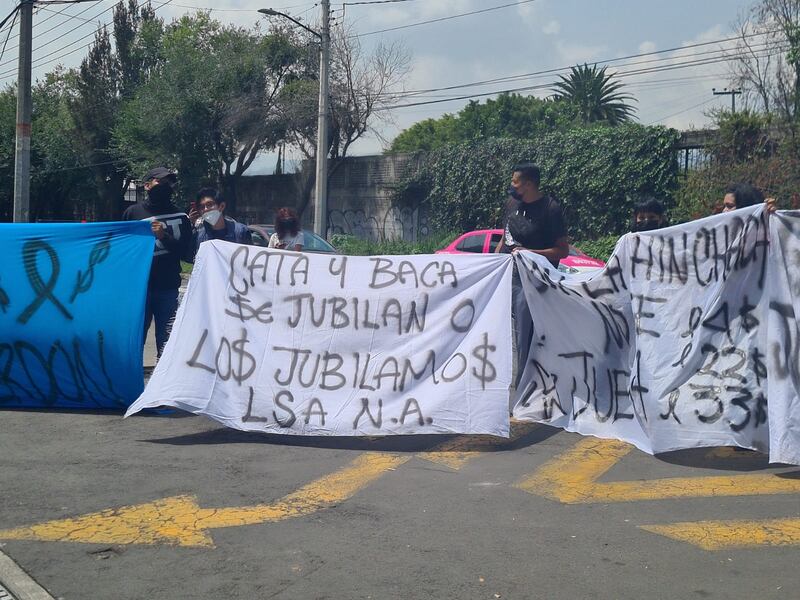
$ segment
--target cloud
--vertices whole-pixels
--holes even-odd
[[[428,0],[426,1],[394,5],[390,4],[380,5],[350,5],[346,7],[346,13],[348,20],[352,19],[356,24],[358,29],[364,31],[374,28],[386,28],[454,15],[484,8],[478,0]]]
[[[585,63],[591,63],[600,59],[605,58],[608,53],[608,47],[605,45],[594,45],[572,44],[559,40],[556,44],[556,48],[562,64],[569,65],[573,65]]]
[[[654,52],[657,48],[656,44],[651,41],[646,41],[641,43],[638,47],[639,53],[647,53]]]
[[[721,105],[724,100],[715,99],[710,90],[714,87],[724,87],[727,83],[728,66],[723,62],[696,65],[686,68],[675,68],[692,61],[714,58],[720,47],[715,44],[690,48],[695,44],[712,41],[727,37],[723,25],[714,25],[693,38],[682,42],[680,50],[635,60],[652,60],[642,67],[668,69],[633,77],[625,77],[626,91],[636,96],[639,120],[644,124],[658,123],[678,129],[701,128],[708,125],[709,120],[706,114],[710,108]],[[644,42],[639,46],[640,52],[654,52],[657,48],[650,42]],[[637,67],[619,67],[622,71]]]
[[[555,20],[551,20],[542,27],[542,32],[547,35],[556,35],[560,33],[561,27],[559,21]]]

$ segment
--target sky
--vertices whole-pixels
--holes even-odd
[[[410,56],[409,71],[403,86],[405,90],[429,90],[509,77],[519,77],[491,84],[420,93],[403,99],[402,104],[438,101],[434,104],[398,108],[387,113],[375,125],[375,132],[358,141],[351,149],[351,155],[379,154],[392,138],[415,122],[459,111],[469,100],[448,100],[455,96],[466,96],[539,85],[540,89],[520,93],[548,96],[547,86],[557,80],[557,74],[524,75],[585,63],[609,64],[609,70],[615,70],[635,99],[636,119],[643,124],[661,124],[679,129],[701,128],[709,124],[708,109],[730,106],[730,98],[711,94],[728,86],[728,65],[722,62],[674,68],[684,62],[715,57],[721,46],[717,43],[690,48],[686,46],[730,38],[734,21],[756,0],[517,0],[407,0],[376,2],[358,4],[331,3],[332,15],[350,27],[367,53],[377,44],[403,44]],[[42,6],[34,14],[33,77],[39,78],[59,64],[72,68],[80,63],[99,23],[109,23],[114,0],[93,0],[79,4]],[[260,8],[275,8],[316,27],[320,12],[317,2],[306,0],[152,0],[158,14],[167,20],[201,9],[213,8],[213,16],[222,21],[249,26],[266,18],[256,12]],[[16,80],[18,27],[0,29],[0,48],[9,36],[0,61],[0,86]],[[248,174],[270,173],[275,168],[275,155],[267,154],[255,162]],[[683,48],[675,51],[610,62],[621,57],[670,49]],[[1,0],[2,16],[9,13],[17,1]],[[448,17],[505,5],[511,6],[455,18]],[[635,71],[655,67],[670,69],[636,75]],[[430,24],[413,24],[434,19],[444,19]],[[404,28],[381,33],[371,32],[398,27]],[[289,153],[290,163],[300,155]]]

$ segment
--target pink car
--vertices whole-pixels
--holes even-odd
[[[503,229],[487,229],[468,232],[460,236],[444,248],[436,251],[437,254],[482,253],[492,253],[500,242],[503,235]],[[590,257],[571,245],[568,257],[560,261],[559,270],[569,273],[576,273],[596,270],[604,267],[606,263],[601,260]]]

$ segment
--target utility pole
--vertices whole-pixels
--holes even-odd
[[[328,180],[327,173],[329,97],[330,29],[330,9],[329,0],[321,0],[322,22],[322,29],[320,33],[320,51],[318,121],[316,164],[314,227],[315,233],[325,240],[327,236],[327,200]]]
[[[17,84],[17,106],[15,160],[14,181],[14,199],[13,222],[30,222],[30,155],[32,103],[31,96],[32,30],[32,16],[34,0],[21,0],[19,8],[20,23],[18,75]]]
[[[736,110],[735,99],[736,96],[742,93],[741,89],[736,89],[728,90],[728,88],[724,88],[724,90],[719,92],[714,88],[712,88],[712,94],[716,96],[720,96],[731,95],[731,112],[735,114]]]

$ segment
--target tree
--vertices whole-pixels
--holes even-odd
[[[301,52],[281,33],[265,35],[257,28],[251,29],[221,24],[202,11],[194,15],[183,17],[166,27],[161,43],[161,55],[148,81],[139,87],[134,98],[124,109],[119,123],[114,131],[114,144],[119,156],[143,169],[148,165],[163,163],[177,167],[183,194],[191,194],[202,185],[211,183],[222,187],[230,210],[235,211],[237,182],[261,151],[274,146],[283,136],[285,130],[275,111],[276,99]]]
[[[389,118],[386,109],[394,103],[409,70],[409,54],[403,45],[380,43],[369,53],[363,50],[356,36],[344,25],[332,26],[331,39],[329,145],[327,157],[334,160],[327,177],[332,177],[354,143],[369,131],[374,131],[373,123],[377,120]],[[281,95],[279,108],[286,125],[286,142],[299,150],[310,161],[316,161],[316,149],[319,79],[317,50],[303,34],[308,51],[303,62],[304,72],[288,84]],[[315,171],[308,170],[303,179],[299,215],[304,213],[311,201],[311,192],[315,184]]]
[[[121,1],[114,7],[112,34],[104,27],[98,28],[93,45],[74,77],[71,93],[70,109],[75,123],[75,134],[78,144],[82,149],[82,163],[88,165],[93,176],[98,196],[94,211],[96,218],[113,219],[119,216],[123,194],[131,180],[129,163],[119,159],[112,147],[112,132],[118,121],[123,108],[130,100],[137,89],[148,77],[157,60],[158,46],[163,24],[155,15],[150,4],[139,6],[137,0],[128,0],[127,5]]]
[[[474,100],[455,115],[447,114],[438,119],[426,119],[401,132],[393,141],[389,151],[396,152],[428,151],[461,142],[494,137],[529,139],[550,131],[566,130],[575,125],[576,112],[570,104],[515,94],[502,94],[496,99],[490,99],[482,104]]]
[[[604,122],[612,126],[631,121],[635,110],[627,101],[634,100],[633,96],[621,92],[623,84],[613,80],[613,75],[608,73],[606,67],[598,69],[597,65],[589,66],[585,64],[572,67],[569,76],[560,76],[560,81],[554,84],[553,89],[555,99],[572,105],[577,111],[579,119],[585,124]]]
[[[736,25],[738,40],[736,48],[729,54],[733,83],[743,89],[746,103],[775,117],[780,122],[788,125],[793,139],[797,137],[797,129],[800,118],[800,0],[761,0],[740,18]]]
[[[86,216],[88,207],[83,200],[96,192],[91,177],[87,177],[88,171],[80,166],[83,158],[81,150],[74,144],[75,126],[69,107],[69,90],[73,74],[58,68],[32,87],[32,124],[31,163],[31,220],[71,220],[79,216]],[[0,94],[0,131],[4,132],[0,146],[0,202],[0,221],[10,221],[12,217],[14,176],[16,107],[16,87],[8,86]]]

